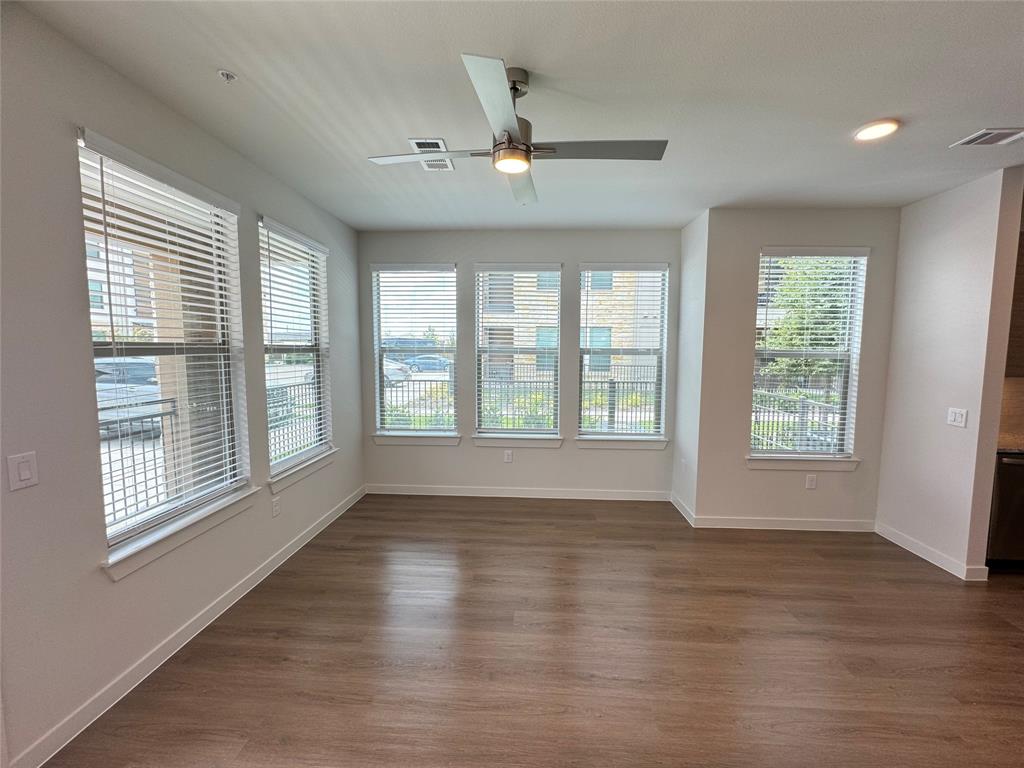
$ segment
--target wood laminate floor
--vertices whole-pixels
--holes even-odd
[[[969,586],[872,534],[693,530],[668,503],[367,496],[258,586],[50,761],[48,768],[284,768],[646,766],[877,767],[1022,766],[1024,760],[1024,577],[1002,577]]]

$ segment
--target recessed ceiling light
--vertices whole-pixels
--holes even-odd
[[[218,74],[227,85],[233,82],[238,79],[236,74],[228,70],[223,69],[218,70]]]
[[[864,142],[877,140],[890,135],[897,131],[901,126],[900,120],[889,118],[871,122],[864,125],[857,129],[854,135],[856,141]]]

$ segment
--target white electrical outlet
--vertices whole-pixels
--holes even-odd
[[[815,474],[807,474],[805,478],[805,489],[812,490],[816,489],[817,483],[817,478]]]
[[[967,417],[968,413],[967,409],[953,408],[949,408],[947,414],[947,424],[953,426],[961,428],[966,428],[967,424]]]
[[[280,515],[281,511],[281,497],[272,497],[272,516],[276,518]]]
[[[513,463],[513,450],[505,450],[503,459],[504,463]]]
[[[11,491],[37,485],[38,481],[36,458],[35,451],[22,454],[7,456],[9,487]]]

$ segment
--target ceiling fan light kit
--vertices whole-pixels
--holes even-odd
[[[458,158],[490,157],[493,167],[508,178],[515,200],[521,204],[536,202],[537,197],[530,170],[533,159],[556,159],[644,160],[661,161],[667,144],[666,140],[650,140],[555,142],[532,144],[532,123],[516,114],[517,101],[528,93],[529,85],[529,72],[517,67],[506,68],[502,59],[463,54],[462,59],[492,131],[491,149],[432,152],[420,152],[412,154],[371,157],[370,161],[382,166],[412,162],[447,161]]]

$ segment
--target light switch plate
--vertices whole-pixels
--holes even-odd
[[[968,413],[967,409],[953,408],[949,408],[947,415],[947,424],[953,426],[961,428],[966,428],[967,424],[967,417]]]
[[[11,491],[37,485],[38,479],[36,454],[34,451],[26,453],[8,456],[7,458],[9,485]]]

